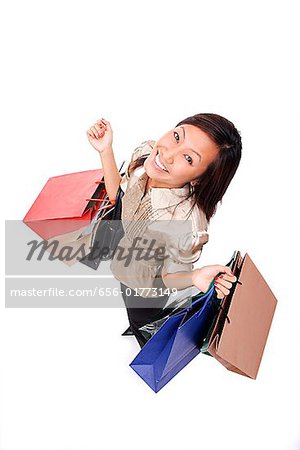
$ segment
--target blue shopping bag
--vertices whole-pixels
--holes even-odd
[[[209,289],[205,294],[192,296],[192,305],[168,317],[168,318],[158,330],[147,342],[129,366],[157,393],[164,386],[183,368],[196,356],[200,353],[202,344],[210,328],[212,322],[220,306],[220,301],[216,296],[216,292],[212,283]]]

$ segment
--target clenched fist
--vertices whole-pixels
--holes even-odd
[[[111,148],[113,139],[113,132],[110,123],[103,118],[99,120],[92,126],[87,130],[87,136],[89,141],[96,151],[102,153]]]

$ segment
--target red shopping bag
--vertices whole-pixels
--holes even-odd
[[[97,169],[56,176],[49,179],[29,210],[22,221],[26,224],[43,239],[47,240],[56,236],[74,231],[88,225],[96,213],[100,203],[106,196],[107,203],[109,203],[106,193],[103,178],[103,169]]]

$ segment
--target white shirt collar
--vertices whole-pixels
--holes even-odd
[[[150,194],[152,207],[156,209],[161,209],[170,206],[176,205],[186,198],[190,191],[189,183],[186,183],[183,187],[179,188],[156,188],[154,187],[150,188]],[[135,174],[139,179],[138,181],[138,185],[142,193],[144,193],[148,177],[144,168],[144,165],[136,169]]]

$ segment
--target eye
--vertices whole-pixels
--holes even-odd
[[[183,156],[188,157],[186,159],[191,166],[193,162],[193,160],[190,155],[185,155]]]
[[[178,133],[176,132],[174,132],[174,136],[176,141],[179,142],[180,137]],[[177,139],[175,135],[179,136],[178,137],[178,141]]]

